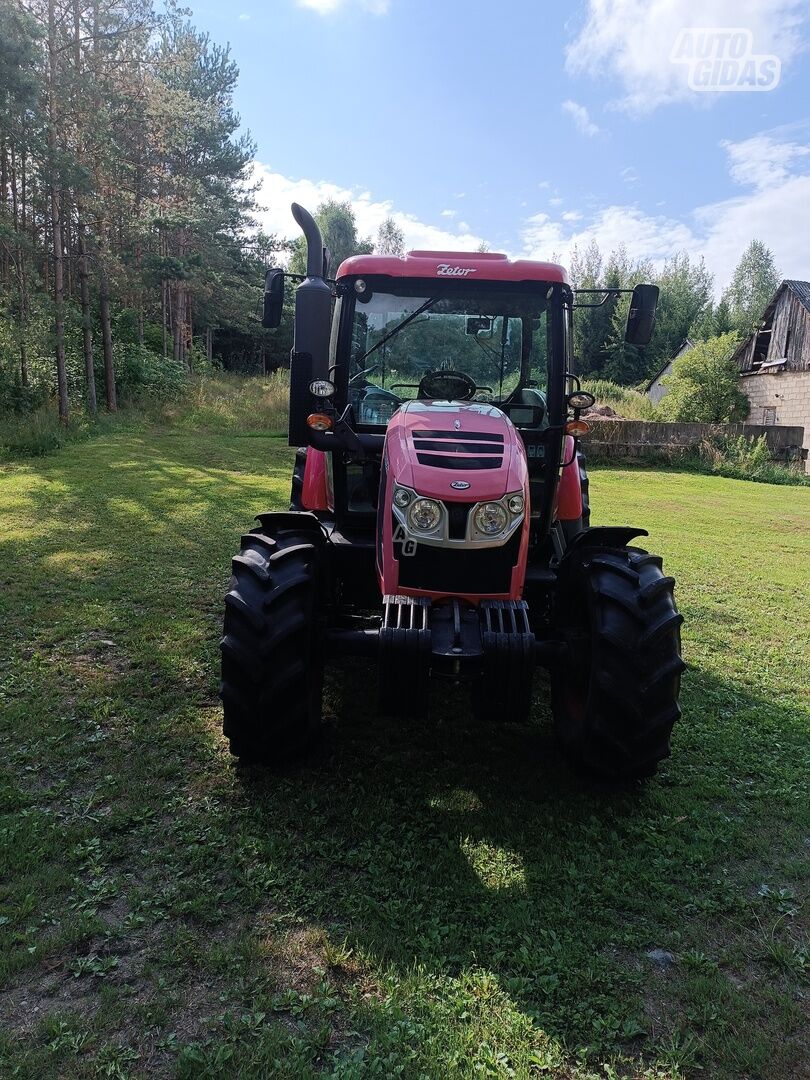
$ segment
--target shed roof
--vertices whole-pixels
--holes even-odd
[[[667,359],[654,376],[650,379],[645,388],[645,392],[649,392],[653,385],[666,371],[673,361],[690,348],[694,347],[694,343],[686,337],[678,348],[673,356]]]

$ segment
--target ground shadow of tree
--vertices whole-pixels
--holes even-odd
[[[656,948],[688,950],[694,942],[705,943],[707,924],[714,924],[717,936],[756,933],[758,916],[751,904],[751,878],[779,874],[767,857],[773,828],[780,825],[762,811],[785,786],[801,791],[802,737],[795,712],[705,672],[690,672],[686,686],[686,718],[676,733],[674,755],[651,784],[630,790],[599,788],[571,774],[559,752],[549,724],[547,694],[541,677],[532,724],[514,726],[506,718],[475,724],[453,690],[445,691],[430,721],[399,723],[376,715],[372,669],[359,662],[345,667],[329,689],[333,720],[321,760],[299,773],[306,812],[296,814],[296,849],[302,853],[300,893],[310,916],[379,964],[392,966],[403,977],[417,968],[442,979],[477,970],[488,970],[531,1020],[574,1052],[645,1049],[654,1062],[663,1037],[691,1026],[675,991],[646,953]],[[778,1057],[792,1017],[757,1021],[755,1031],[740,1032],[741,1062]],[[277,816],[277,780],[248,771],[242,782],[268,831],[284,827]],[[756,778],[739,776],[741,740],[754,737],[767,746]],[[758,735],[744,726],[748,717],[759,725]],[[695,1046],[706,1032],[695,1024]],[[768,734],[779,730],[777,750]],[[671,983],[681,978],[673,965]]]

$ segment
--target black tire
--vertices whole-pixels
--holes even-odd
[[[615,780],[640,779],[654,774],[660,761],[669,756],[671,731],[680,714],[678,701],[683,664],[680,651],[680,627],[683,620],[676,608],[673,595],[674,579],[663,576],[660,558],[635,548],[587,548],[572,553],[561,569],[555,624],[565,647],[564,658],[551,672],[552,708],[560,741],[574,767]]]
[[[316,520],[309,515],[290,513],[261,515],[262,526],[242,537],[241,552],[233,559],[231,580],[225,599],[224,634],[221,642],[222,670],[223,731],[234,755],[245,761],[276,764],[300,755],[312,744],[320,727],[323,683],[322,628],[318,602],[319,558],[323,537]]]

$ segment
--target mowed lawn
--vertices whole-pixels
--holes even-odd
[[[304,766],[275,775],[235,767],[221,738],[217,685],[221,600],[238,540],[256,512],[286,505],[292,453],[271,438],[160,434],[101,437],[37,462],[0,469],[0,710],[2,714],[0,1075],[27,1077],[495,1077],[796,1078],[808,1076],[806,891],[810,867],[808,681],[810,491],[659,470],[593,470],[594,523],[632,523],[649,528],[648,548],[663,555],[685,617],[684,717],[659,777],[641,789],[618,792],[591,787],[569,774],[554,744],[542,674],[532,724],[472,723],[464,692],[443,691],[430,722],[396,723],[375,714],[375,670],[360,662],[344,664],[328,683],[324,747]]]

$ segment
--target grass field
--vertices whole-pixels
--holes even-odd
[[[672,757],[646,789],[620,793],[591,789],[567,773],[552,740],[542,677],[531,725],[475,724],[448,691],[433,723],[397,725],[374,714],[374,672],[358,661],[329,683],[324,749],[306,767],[275,776],[234,767],[219,733],[216,647],[229,560],[255,512],[285,504],[291,454],[277,439],[123,432],[66,447],[57,455],[0,469],[0,709],[2,713],[0,1075],[35,1078],[112,1077],[601,1077],[795,1080],[808,1076],[806,890],[810,839],[808,812],[807,636],[810,491],[685,474],[597,469],[591,478],[595,523],[638,523],[676,578],[685,624],[684,720],[676,730]]]

